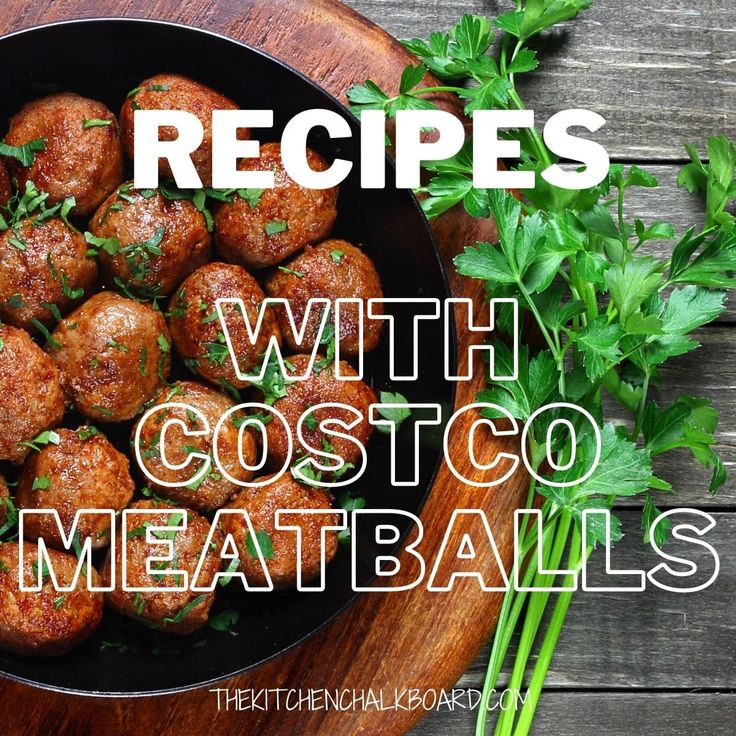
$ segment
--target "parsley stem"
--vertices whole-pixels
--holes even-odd
[[[531,139],[534,148],[537,154],[537,159],[547,167],[551,166],[553,162],[545,145],[535,126],[526,130]],[[508,92],[509,97],[512,101],[517,109],[522,110],[526,109],[515,88],[513,86]]]
[[[516,571],[515,565],[511,570],[509,576],[511,584],[504,597],[497,625],[488,666],[476,723],[476,736],[485,736],[488,715],[489,711],[488,706],[493,689],[496,685],[528,594],[527,590],[518,592],[512,587]],[[527,587],[531,585],[535,572],[535,566],[527,561],[525,570],[521,579],[521,587]],[[519,558],[523,562],[531,548],[536,545],[536,537],[530,539],[522,533],[524,540]],[[553,530],[553,524],[547,524],[542,528],[543,544],[547,541]],[[535,486],[533,480],[530,484],[531,498],[533,499]],[[531,509],[531,501],[525,506]]]
[[[536,664],[533,670],[528,690],[514,732],[514,736],[527,736],[538,704],[546,677],[574,592],[570,590],[559,593],[541,646]],[[588,547],[583,555],[581,533],[576,525],[573,531],[567,567],[572,571],[578,572],[592,551],[592,547]],[[565,578],[565,585],[573,585],[573,574],[568,574]]]
[[[620,238],[623,247],[624,257],[627,253],[628,249],[628,240],[625,233],[625,228],[623,208],[625,187],[623,185],[618,188],[617,207],[617,213]]]
[[[546,342],[555,358],[557,358],[557,347],[552,337],[529,292],[521,279],[517,279],[517,285],[535,319]]]
[[[453,86],[433,86],[416,89],[412,96],[445,92],[459,94],[465,92],[464,88]],[[398,97],[394,99],[398,99]]]
[[[640,434],[643,422],[644,414],[646,407],[647,397],[651,375],[648,364],[645,363],[646,367],[642,387],[642,394],[638,409],[634,428],[631,439],[635,442]]]
[[[528,661],[542,621],[550,595],[549,591],[539,591],[530,593],[522,631],[508,688],[513,691],[521,689]],[[542,537],[542,563],[546,570],[558,568],[567,544],[572,517],[568,509],[563,509],[558,518],[548,520],[546,525],[554,529],[553,537]],[[495,728],[495,736],[511,736],[513,729],[514,712],[510,709],[501,712]],[[549,583],[549,576],[536,569],[533,580],[533,587],[540,588]],[[530,564],[535,568],[538,556],[534,555]]]

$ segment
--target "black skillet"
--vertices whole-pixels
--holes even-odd
[[[260,140],[276,140],[290,117],[307,108],[325,108],[337,112],[350,122],[353,138],[333,141],[316,131],[309,143],[329,159],[338,156],[356,162],[352,173],[341,189],[334,235],[362,245],[378,266],[386,296],[446,298],[448,292],[433,236],[412,194],[391,187],[393,168],[388,161],[386,190],[359,189],[358,124],[348,111],[314,82],[260,51],[215,34],[168,23],[139,20],[106,19],[65,22],[26,30],[0,38],[0,68],[3,72],[0,120],[5,121],[27,101],[53,91],[70,90],[103,101],[117,113],[128,91],[145,78],[159,72],[176,72],[195,78],[234,99],[241,108],[274,109],[274,129],[258,131]],[[233,634],[207,629],[183,639],[153,632],[106,611],[103,626],[89,640],[68,655],[53,659],[34,659],[0,654],[0,674],[38,686],[97,695],[144,695],[203,686],[250,668],[300,642],[346,608],[356,595],[351,588],[349,547],[342,547],[328,570],[326,590],[320,593],[243,594],[234,583],[221,590],[213,611],[236,608],[241,614]],[[429,490],[441,456],[440,430],[422,433],[419,486],[391,488],[388,441],[379,434],[369,448],[369,468],[353,490],[366,498],[368,507],[401,509],[418,513]],[[414,402],[438,402],[446,409],[452,406],[453,388],[443,377],[442,324],[424,322],[419,354],[420,378],[415,382],[393,382],[389,379],[387,338],[366,360],[366,380],[378,390],[400,391]],[[372,561],[377,551],[365,543],[358,548],[358,585],[367,585],[372,579]],[[118,445],[124,445],[128,427],[104,427]],[[408,345],[408,320],[397,319],[399,347]],[[400,446],[408,449],[414,431],[407,422],[400,435]],[[398,316],[412,314],[409,308],[390,310]],[[399,455],[408,462],[408,450]]]

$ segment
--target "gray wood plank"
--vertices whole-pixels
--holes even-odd
[[[547,692],[542,696],[532,732],[535,736],[587,736],[596,733],[612,736],[671,736],[675,733],[679,736],[731,736],[736,715],[736,697],[733,693],[705,694],[662,694]],[[411,732],[411,736],[432,736],[450,734],[454,736],[470,736],[474,735],[475,712],[459,709],[434,711]]]
[[[673,359],[662,368],[662,386],[652,388],[652,397],[664,407],[682,392],[710,398],[721,414],[716,449],[732,476],[724,487],[714,497],[707,490],[710,472],[700,466],[687,451],[677,451],[655,460],[655,469],[674,485],[678,495],[659,495],[662,506],[736,507],[736,433],[736,356],[736,331],[733,327],[719,326],[698,331],[695,335],[702,347],[685,356]],[[612,415],[623,419],[625,414],[611,407]],[[639,505],[641,500],[627,499],[624,505]]]
[[[599,138],[615,157],[650,160],[670,160],[683,158],[682,142],[701,141],[710,133],[722,132],[736,136],[736,87],[732,72],[735,61],[736,7],[727,0],[671,0],[664,5],[657,0],[597,0],[589,10],[540,42],[542,65],[522,83],[525,104],[537,112],[539,121],[562,109],[578,107],[597,111],[608,120]],[[514,6],[511,2],[472,0],[444,2],[440,0],[347,0],[349,4],[398,37],[426,36],[430,31],[448,29],[465,11],[493,16]]]
[[[652,587],[641,593],[603,593],[578,591],[572,605],[552,663],[547,683],[547,688],[592,689],[653,689],[672,690],[697,688],[736,689],[736,610],[733,605],[733,591],[736,584],[736,513],[713,513],[717,525],[705,537],[720,555],[721,567],[718,579],[706,590],[691,594],[670,593]],[[620,511],[625,537],[613,550],[613,566],[622,569],[649,569],[660,560],[642,541],[639,514],[633,510]],[[458,687],[477,688],[482,684],[488,653],[484,651],[458,683]],[[666,549],[674,555],[679,551],[704,565],[708,555],[674,540]],[[590,579],[600,584],[604,578],[596,569]]]

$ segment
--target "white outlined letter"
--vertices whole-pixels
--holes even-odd
[[[357,509],[352,512],[351,534],[352,538],[351,551],[352,579],[353,590],[357,592],[392,592],[412,589],[421,583],[425,575],[426,565],[422,556],[416,549],[423,537],[423,527],[419,518],[410,512],[394,509]],[[361,587],[357,583],[357,557],[360,538],[366,531],[360,531],[359,520],[373,515],[409,518],[416,529],[416,538],[410,543],[404,542],[403,546],[396,554],[407,553],[418,560],[419,570],[413,581],[402,585],[386,586],[374,585]],[[374,566],[375,575],[380,579],[394,577],[401,572],[401,560],[395,555],[379,555],[375,557]],[[387,522],[376,525],[374,535],[370,542],[371,545],[382,545],[391,546],[397,543],[401,535],[400,528]],[[386,568],[390,564],[392,568]],[[411,535],[410,531],[407,538]]]
[[[168,162],[177,185],[182,188],[202,188],[202,183],[190,156],[202,143],[204,131],[201,121],[192,113],[181,110],[135,110],[134,114],[134,184],[136,188],[157,188],[159,184],[159,159],[165,158]],[[177,130],[178,136],[175,140],[165,141],[158,140],[160,127],[172,127]]]
[[[297,579],[296,586],[298,591],[305,592],[320,592],[325,590],[327,561],[326,560],[326,537],[328,531],[341,531],[347,527],[347,514],[346,510],[321,509],[280,509],[276,511],[275,528],[279,530],[295,532],[296,536]],[[321,519],[320,530],[320,572],[315,585],[308,585],[303,577],[302,528],[299,522],[300,518],[308,515]],[[338,516],[338,523],[334,524],[330,522],[334,516]]]
[[[650,532],[650,544],[658,555],[671,562],[686,567],[684,571],[678,570],[664,562],[651,569],[647,574],[649,581],[663,590],[678,593],[687,593],[696,592],[706,589],[717,579],[720,569],[720,559],[718,553],[710,544],[699,538],[715,527],[716,522],[712,515],[700,510],[689,508],[678,508],[663,512],[652,525]],[[704,565],[682,557],[669,554],[663,551],[656,541],[654,533],[657,525],[665,518],[669,518],[673,521],[672,538],[695,545],[707,551],[709,557],[712,561],[713,570],[709,578],[703,583],[687,587],[675,587],[667,584],[659,578],[667,575],[677,578],[686,578],[698,575],[699,569]],[[676,523],[673,517],[683,514],[693,515],[702,519],[702,526],[697,526],[693,523]],[[695,536],[687,535],[686,531],[692,532]]]
[[[509,582],[503,566],[490,525],[484,511],[477,509],[455,509],[445,534],[428,582],[428,590],[440,592],[450,591],[458,578],[469,577],[477,580],[482,590],[486,592],[507,591]],[[493,562],[490,569],[480,569],[478,561],[478,551],[479,547],[489,547]],[[503,582],[502,586],[489,585],[488,577],[499,575]],[[445,559],[446,555],[452,559],[450,570],[440,572],[440,567]]]
[[[468,298],[449,298],[445,300],[444,333],[445,380],[460,381],[471,380],[474,374],[474,358],[478,353],[487,352],[490,375],[493,381],[510,381],[518,379],[519,328],[518,301],[514,298],[495,298],[490,300],[489,309],[489,323],[487,327],[475,325],[472,300]],[[458,355],[457,374],[451,371],[451,358],[456,339],[451,330],[453,311],[455,315],[457,332],[461,334],[466,331],[472,333],[481,333],[489,335],[495,331],[495,315],[496,305],[511,305],[513,325],[512,329],[513,343],[511,347],[513,358],[512,375],[503,374],[496,370],[494,346],[490,344],[472,344],[468,347],[466,356]],[[464,366],[464,371],[460,373],[460,366]]]

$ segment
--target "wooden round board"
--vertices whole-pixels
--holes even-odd
[[[230,689],[319,688],[383,691],[386,698],[405,688],[451,688],[492,631],[500,603],[500,594],[483,593],[474,579],[465,579],[447,593],[428,592],[423,585],[406,592],[364,593],[348,611],[304,644],[250,672],[219,685]],[[43,23],[85,17],[119,15],[167,20],[212,30],[260,48],[290,64],[341,99],[350,85],[372,78],[387,89],[396,89],[401,72],[411,58],[398,42],[374,24],[334,0],[183,0],[125,0],[114,4],[99,0],[77,3],[55,0],[5,0],[0,22],[0,32],[5,33]],[[141,699],[86,698],[47,692],[6,681],[0,683],[4,734],[103,735],[136,733],[169,734],[299,734],[339,736],[350,734],[404,734],[424,712],[367,709],[347,712],[321,710],[218,711],[216,696],[204,689],[173,695]],[[508,566],[512,548],[513,512],[526,493],[526,480],[520,472],[502,488],[486,490],[462,485],[443,464],[422,514],[425,536],[419,548],[430,564],[436,557],[445,530],[455,508],[482,508],[488,513],[503,562]],[[492,223],[473,221],[456,208],[435,223],[435,228],[449,275],[454,273],[450,259],[467,244],[492,237]],[[454,296],[471,297],[480,310],[484,302],[481,284],[450,276]],[[478,365],[474,381],[458,383],[457,405],[469,404],[483,381],[483,372]],[[415,578],[418,562],[406,554],[396,584]],[[480,337],[458,329],[460,362],[467,362],[467,346]],[[500,440],[489,434],[477,444],[489,459],[499,450]],[[458,423],[459,452],[467,434],[467,424]],[[480,549],[481,561],[489,564],[490,556]],[[94,47],[90,45],[90,63],[94,63]]]

